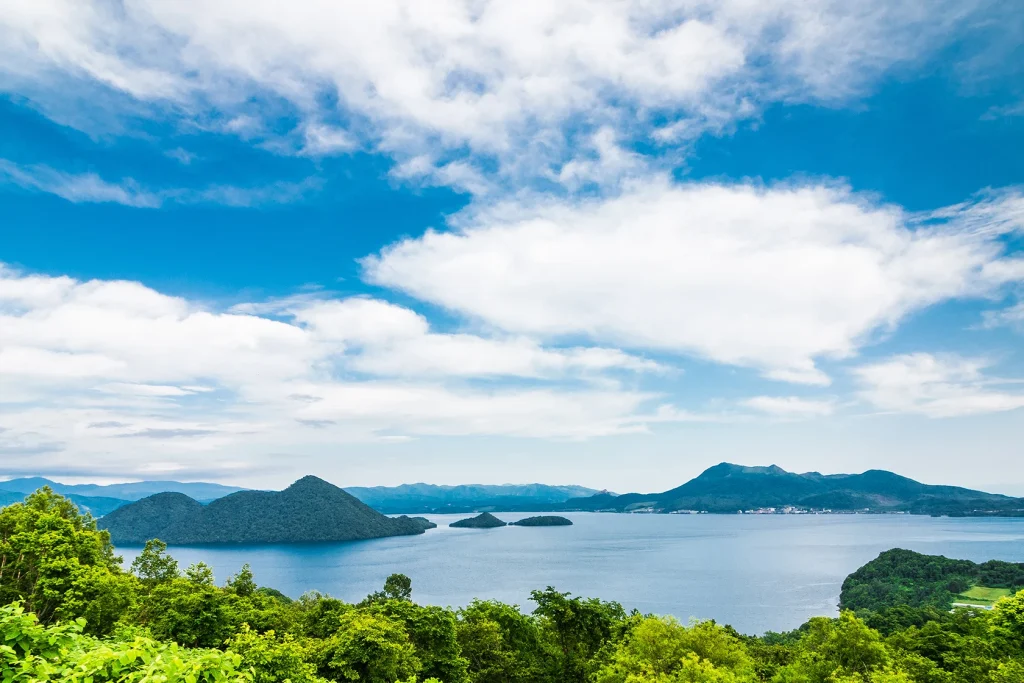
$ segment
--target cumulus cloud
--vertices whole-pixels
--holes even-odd
[[[137,469],[132,442],[148,440],[147,452],[163,462],[200,466],[210,453],[228,453],[236,449],[303,448],[318,444],[420,435],[498,435],[541,438],[584,438],[645,430],[658,394],[621,387],[616,374],[665,371],[659,364],[611,347],[546,347],[523,337],[434,332],[424,317],[409,309],[371,298],[336,299],[322,293],[219,310],[179,297],[168,296],[136,282],[92,280],[26,274],[0,265],[0,401],[7,404],[0,420],[2,447],[10,452],[41,452],[60,458],[89,457]]]
[[[268,135],[267,112],[297,114],[296,145],[312,155],[349,150],[358,140],[406,160],[422,154],[495,158],[506,173],[533,175],[575,157],[567,140],[580,131],[594,133],[611,125],[626,139],[678,139],[725,127],[772,101],[833,101],[856,96],[893,66],[918,61],[960,35],[966,20],[995,3],[985,0],[904,1],[772,0],[767,2],[684,0],[655,1],[575,0],[560,3],[441,0],[427,4],[398,0],[362,3],[296,0],[285,13],[271,0],[136,0],[128,4],[101,0],[42,0],[12,4],[0,18],[0,84],[31,96],[56,118],[73,119],[82,112],[68,107],[66,93],[99,88],[131,99],[116,106],[154,115],[187,117],[215,129],[244,122],[246,135]],[[437,169],[454,160],[438,158]]]
[[[553,340],[582,336],[595,343],[695,355],[728,364],[752,367],[777,380],[824,385],[830,380],[816,365],[819,358],[847,359],[876,335],[890,330],[910,313],[951,298],[990,295],[1009,283],[1024,281],[1020,260],[1006,254],[1002,235],[1021,228],[1020,195],[1014,191],[918,217],[838,187],[819,185],[801,187],[674,183],[653,177],[614,197],[574,201],[534,198],[473,209],[455,217],[452,230],[403,240],[364,260],[366,276],[372,283],[398,289],[505,331]]]
[[[939,355],[916,353],[896,356],[854,369],[854,375],[861,387],[860,394],[863,399],[881,410],[922,415],[937,418],[1008,411],[1024,407],[1024,392],[1014,388],[1019,383],[986,376],[984,371],[992,363],[982,359],[968,358],[953,354]]]

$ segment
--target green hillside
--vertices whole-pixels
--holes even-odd
[[[216,500],[204,506],[182,494],[164,493],[148,497],[119,509],[99,521],[100,527],[109,530],[115,543],[137,544],[156,537],[172,545],[218,543],[284,543],[342,541],[423,533],[429,523],[405,517],[389,518],[365,505],[341,489],[315,477],[306,476],[280,492],[240,491]]]
[[[927,485],[886,471],[872,470],[859,474],[822,475],[815,472],[800,474],[788,472],[776,466],[752,467],[722,463],[708,469],[685,484],[661,493],[612,495],[604,493],[589,497],[571,499],[559,508],[567,510],[605,510],[626,511],[648,509],[657,512],[692,510],[716,513],[735,513],[745,511],[790,508],[807,511],[858,512],[903,512],[917,514],[963,516],[968,515],[1024,516],[1024,500],[957,487]]]
[[[978,564],[970,561],[927,555],[903,549],[895,549],[884,552],[846,578],[842,587],[839,604],[845,609],[881,612],[895,606],[932,607],[948,611],[955,602],[990,605],[995,599],[1024,588],[1024,563],[1012,563],[993,560]]]

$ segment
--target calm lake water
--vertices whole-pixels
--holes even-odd
[[[352,602],[381,587],[386,576],[397,571],[412,577],[414,599],[423,604],[463,606],[475,597],[496,599],[529,607],[529,590],[550,585],[575,594],[619,601],[626,608],[687,618],[712,618],[748,633],[794,629],[813,615],[834,615],[843,578],[884,550],[896,547],[978,561],[993,559],[1024,562],[1024,519],[955,519],[892,515],[755,516],[745,515],[642,515],[570,513],[575,526],[547,528],[451,529],[446,524],[467,515],[426,515],[440,526],[422,535],[333,544],[299,545],[174,547],[171,552],[183,566],[201,560],[212,566],[219,582],[249,562],[259,584],[274,587],[294,598],[313,588]],[[127,564],[140,550],[136,548],[120,548]],[[529,515],[509,512],[498,516],[509,522]]]

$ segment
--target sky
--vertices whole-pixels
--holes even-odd
[[[205,480],[277,489],[310,472],[341,485],[540,482],[625,491],[665,491],[721,461],[832,473],[884,468],[924,481],[1024,495],[1024,17],[1008,3],[988,0],[567,0],[560,2],[272,0],[7,0],[0,3],[0,477],[43,475],[62,481]]]

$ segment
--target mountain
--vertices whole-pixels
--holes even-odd
[[[44,486],[48,486],[55,492],[64,495],[74,495],[134,501],[157,493],[172,492],[181,493],[203,502],[210,501],[244,489],[239,487],[203,482],[147,481],[104,485],[90,484],[68,485],[40,477],[27,477],[0,482],[0,491],[28,494]]]
[[[824,475],[814,472],[800,474],[788,472],[777,466],[753,467],[722,463],[706,470],[697,477],[678,487],[660,493],[615,495],[605,493],[566,501],[560,508],[567,510],[589,510],[670,512],[688,510],[723,513],[791,507],[800,510],[895,512],[940,515],[997,515],[1024,516],[1024,500],[957,487],[928,485],[883,470],[870,470],[861,474]]]
[[[82,496],[68,493],[67,497],[83,512],[88,512],[94,517],[100,517],[130,502],[122,499],[103,497]],[[0,507],[23,501],[28,494],[19,492],[0,490]]]
[[[370,508],[340,488],[313,476],[305,476],[281,492],[238,491],[205,505],[180,493],[162,493],[139,500],[116,510],[99,521],[99,526],[109,530],[115,544],[138,544],[157,537],[171,545],[223,543],[291,543],[343,541],[423,533],[427,527],[424,521],[406,517],[390,518]]]
[[[596,490],[578,486],[557,486],[538,484],[512,485],[464,485],[446,486],[418,483],[389,487],[348,487],[346,491],[368,505],[384,513],[448,513],[484,510],[507,510],[534,509],[561,503],[573,498],[590,496],[596,494]]]

